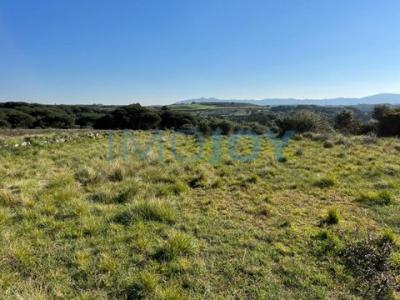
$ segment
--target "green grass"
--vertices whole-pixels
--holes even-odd
[[[164,159],[158,160],[158,150],[155,146],[145,161],[132,152],[125,161],[120,154],[119,133],[115,137],[114,161],[107,160],[109,150],[106,137],[95,138],[78,132],[70,132],[71,139],[63,143],[49,143],[65,132],[44,133],[27,148],[9,146],[0,148],[0,293],[3,299],[206,299],[244,298],[251,299],[362,299],[356,275],[343,264],[341,256],[352,243],[372,234],[397,242],[400,228],[400,208],[397,196],[400,190],[400,162],[397,139],[384,138],[366,144],[364,137],[328,136],[334,147],[324,145],[325,140],[309,135],[290,141],[284,152],[285,162],[276,162],[271,143],[263,139],[261,155],[256,161],[242,162],[229,158],[228,141],[223,137],[220,161],[216,162],[210,158],[214,148],[207,139],[205,154],[198,162],[192,159],[177,160],[171,150],[172,132],[165,132]],[[177,135],[178,152],[188,158],[198,152],[194,137]],[[243,154],[251,148],[251,141],[244,139],[238,142],[237,149]],[[2,137],[2,144],[20,143],[22,136]],[[136,132],[139,141],[146,143],[152,135],[148,132]],[[394,263],[400,261],[397,247],[390,259]]]
[[[321,188],[327,188],[335,186],[336,180],[335,178],[331,176],[326,176],[328,177],[325,177],[318,179],[314,182],[314,186]]]
[[[216,106],[194,103],[196,104],[191,104],[173,105],[172,105],[168,107],[172,110],[182,111],[183,109],[184,111],[189,110],[204,110],[211,109],[211,110],[216,108]]]
[[[125,208],[122,212],[117,214],[114,218],[114,221],[121,224],[128,225],[135,221],[139,220],[148,221],[156,221],[160,222],[173,223],[176,219],[174,210],[170,205],[159,200],[142,200],[131,207]]]
[[[330,209],[329,209],[325,218],[323,219],[323,223],[328,224],[326,225],[331,225],[338,224],[340,219],[340,215],[337,209],[333,208],[332,208]]]
[[[389,192],[385,191],[378,192],[374,192],[368,191],[370,192],[365,192],[360,194],[360,195],[357,199],[358,202],[367,204],[372,205],[388,205],[392,203],[393,201],[393,197]]]
[[[162,247],[158,249],[154,256],[160,260],[165,260],[170,261],[176,258],[181,255],[187,255],[193,252],[194,246],[193,242],[191,237],[179,232],[171,235]]]

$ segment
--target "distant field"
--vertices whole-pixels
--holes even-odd
[[[350,267],[346,255],[370,234],[372,238],[397,243],[400,223],[400,143],[397,139],[366,136],[348,137],[337,135],[305,134],[290,141],[280,162],[276,161],[272,144],[263,137],[259,155],[252,161],[235,158],[234,152],[242,158],[252,152],[252,142],[246,138],[238,139],[236,153],[226,137],[222,138],[219,157],[215,152],[217,140],[206,139],[204,154],[198,161],[193,157],[200,150],[194,138],[165,131],[161,137],[149,132],[137,131],[133,139],[124,144],[119,133],[114,134],[111,145],[107,133],[77,132],[45,132],[40,138],[24,139],[24,134],[1,136],[0,156],[0,298],[23,299],[141,299],[350,299],[365,298],[375,287],[363,281],[363,274]],[[388,281],[387,272],[400,266],[400,254],[395,246],[390,254],[390,268],[381,274]],[[143,150],[151,139],[159,142],[148,148],[146,153],[128,151],[134,144]]]
[[[171,105],[168,107],[172,110],[199,110],[210,109],[214,109],[217,107],[215,106],[203,104],[183,104],[181,105]]]

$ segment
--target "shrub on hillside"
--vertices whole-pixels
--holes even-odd
[[[190,125],[195,126],[196,124],[195,118],[193,116],[181,113],[168,110],[163,110],[161,113],[160,118],[161,116],[161,121],[159,125],[161,129],[171,129],[173,128],[178,129],[183,127],[186,125]]]
[[[372,122],[366,122],[362,123],[361,121],[354,117],[354,115],[352,111],[346,109],[337,113],[334,118],[334,128],[338,131],[344,134],[357,134],[355,135],[363,134],[367,134],[372,133],[376,131],[376,123]]]
[[[96,121],[93,127],[100,129],[152,129],[157,127],[161,121],[159,114],[138,104],[130,105],[118,108],[106,115]]]
[[[280,118],[276,119],[276,123],[279,128],[281,132],[289,131],[293,131],[297,133],[300,133],[314,131],[326,131],[330,129],[328,122],[325,118],[318,114],[311,111],[306,110],[302,110]]]
[[[10,124],[11,128],[32,128],[34,124],[35,119],[30,115],[21,111],[13,109],[4,109],[3,112],[5,115],[6,120],[5,121],[9,124]]]
[[[400,290],[400,283],[398,279],[400,272],[400,266],[393,263],[391,259],[391,255],[394,251],[396,247],[391,234],[385,234],[379,238],[374,238],[370,236],[364,240],[359,241],[349,244],[344,251],[343,256],[343,260],[345,265],[348,269],[357,279],[357,284],[356,289],[363,298],[382,299],[386,299],[391,298],[392,290]]]
[[[235,127],[233,123],[230,121],[223,119],[211,119],[209,123],[210,128],[214,131],[212,132],[219,132],[223,135],[227,135],[231,134],[234,130]]]
[[[378,121],[378,135],[383,136],[400,136],[400,110],[392,110],[390,111],[385,113]]]
[[[400,136],[400,109],[396,108],[392,108],[386,105],[378,105],[374,107],[373,116],[378,122],[377,127],[377,134],[380,136]]]
[[[334,122],[334,128],[340,132],[349,134],[351,133],[355,133],[358,131],[359,123],[354,119],[353,112],[349,110],[342,110],[335,115]]]

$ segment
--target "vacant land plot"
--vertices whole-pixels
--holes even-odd
[[[273,145],[262,138],[260,153],[253,159],[239,159],[252,151],[252,140],[245,138],[237,139],[235,152],[227,138],[206,140],[202,157],[194,159],[200,149],[194,137],[163,132],[161,137],[149,132],[134,132],[135,138],[123,141],[117,132],[111,141],[106,135],[86,134],[67,139],[56,136],[33,138],[22,147],[22,137],[3,137],[0,152],[0,293],[3,298],[33,299],[64,298],[98,299],[105,298],[136,299],[140,298],[175,299],[252,298],[329,299],[364,297],[389,297],[397,280],[400,257],[396,245],[400,222],[399,190],[400,186],[400,143],[395,139],[310,135],[298,137],[290,141],[278,163],[275,158]]]

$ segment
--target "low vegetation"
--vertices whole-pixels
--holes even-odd
[[[302,133],[307,132],[328,133],[334,130],[345,135],[357,135],[374,134],[380,136],[400,136],[400,108],[383,105],[372,106],[368,105],[327,107],[307,105],[270,107],[236,103],[218,103],[173,105],[160,107],[143,107],[139,104],[134,104],[123,106],[84,105],[44,105],[19,102],[0,103],[0,128],[58,128],[65,129],[78,128],[147,130],[152,129],[173,129],[190,133],[199,132],[204,135],[208,136],[216,132],[226,135],[241,131],[250,131],[256,134],[264,134],[269,130],[283,135],[287,131]],[[331,147],[329,140],[325,147]]]
[[[3,136],[0,151],[0,169],[3,175],[0,186],[0,290],[3,298],[41,299],[68,298],[93,299],[115,298],[130,299],[248,298],[333,299],[398,297],[400,254],[397,244],[400,225],[398,199],[400,175],[397,139],[380,138],[366,144],[364,136],[344,136],[333,133],[296,135],[282,151],[286,161],[277,161],[273,143],[262,137],[260,154],[252,160],[240,160],[230,156],[228,137],[221,137],[220,157],[215,157],[215,138],[207,138],[201,159],[193,159],[200,149],[195,136],[163,131],[162,157],[157,144],[150,147],[145,157],[133,151],[123,156],[121,134],[115,131],[111,157],[108,136],[102,132],[70,133],[55,132],[31,136]],[[134,140],[142,150],[156,134],[149,131],[134,131],[135,139],[129,140],[129,150]],[[247,155],[254,145],[251,139],[239,138],[236,145],[237,155]],[[28,139],[31,145],[13,147]],[[325,147],[325,140],[331,141],[334,147]]]

